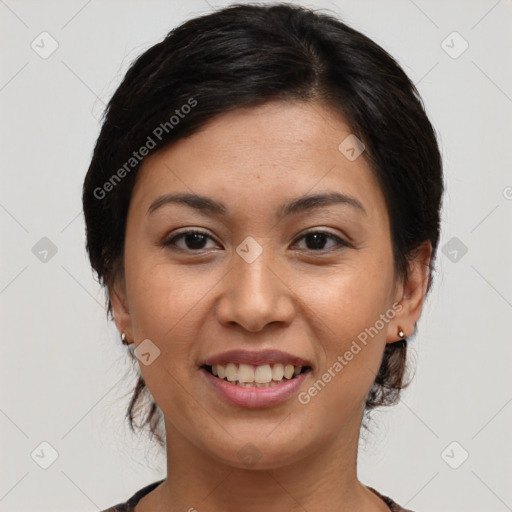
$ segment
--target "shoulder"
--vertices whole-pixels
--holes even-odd
[[[131,505],[131,499],[127,501],[108,508],[108,509],[103,510],[99,512],[133,512],[134,506],[135,505]]]
[[[403,508],[389,497],[384,495],[383,495],[373,488],[369,486],[366,486],[367,488],[381,498],[386,504],[389,508],[391,512],[413,512],[412,510]]]
[[[101,511],[102,512],[133,512],[136,505],[144,496],[148,494],[166,479],[161,480],[153,483],[146,486],[138,491],[129,498],[126,502],[120,503],[109,508]]]

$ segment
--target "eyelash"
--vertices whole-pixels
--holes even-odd
[[[316,253],[329,252],[333,250],[338,250],[343,247],[351,247],[351,244],[335,235],[327,231],[316,230],[305,233],[295,240],[294,244],[310,235],[317,234],[325,235],[326,237],[336,241],[337,247],[326,249],[305,249],[308,251]],[[167,240],[162,243],[162,246],[175,250],[187,252],[194,252],[198,253],[206,249],[185,249],[175,246],[176,241],[182,239],[188,235],[195,234],[201,235],[212,240],[214,239],[207,233],[199,230],[192,229],[178,234]]]

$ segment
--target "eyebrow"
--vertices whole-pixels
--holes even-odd
[[[342,204],[350,206],[363,213],[368,214],[360,201],[352,196],[336,192],[312,194],[299,197],[288,202],[281,207],[278,213],[280,219],[316,208],[325,207],[337,204]],[[227,216],[228,210],[224,204],[207,197],[190,193],[173,193],[161,196],[151,203],[148,209],[147,215],[151,214],[163,206],[169,204],[180,204],[216,216]]]

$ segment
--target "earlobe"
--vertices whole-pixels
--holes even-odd
[[[409,271],[407,279],[399,288],[396,299],[401,306],[400,310],[396,315],[394,321],[389,324],[386,343],[392,343],[398,341],[412,335],[415,330],[418,319],[419,320],[427,291],[430,277],[430,262],[432,251],[432,247],[429,241],[425,241],[415,252],[409,264]]]
[[[123,342],[133,339],[131,325],[131,318],[127,302],[124,280],[119,279],[113,284],[108,287],[108,294],[111,302],[113,315],[116,326],[121,335],[125,334]]]

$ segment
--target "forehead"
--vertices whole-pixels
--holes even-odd
[[[159,194],[176,190],[221,198],[234,204],[255,206],[320,190],[330,189],[357,196],[372,209],[385,207],[380,188],[363,154],[354,160],[347,157],[340,147],[352,134],[349,125],[338,115],[317,103],[291,102],[270,102],[260,106],[240,108],[215,117],[194,134],[159,151],[145,160],[139,170],[132,198],[135,207],[146,207]]]

